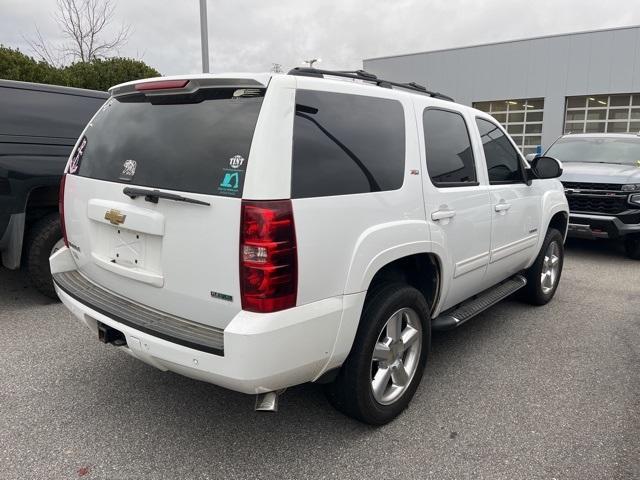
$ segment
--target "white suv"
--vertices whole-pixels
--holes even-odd
[[[406,408],[422,377],[433,330],[455,327],[518,289],[533,304],[543,305],[553,297],[561,274],[568,208],[560,181],[561,164],[545,156],[528,165],[501,126],[489,115],[456,103],[415,84],[394,84],[363,72],[333,72],[297,68],[288,75],[206,75],[171,77],[126,83],[110,89],[111,96],[82,133],[71,156],[62,182],[60,206],[66,245],[49,260],[57,291],[63,303],[104,341],[153,366],[259,397],[258,408],[275,409],[276,392],[309,381],[325,383],[331,403],[347,414],[371,424],[385,424]]]

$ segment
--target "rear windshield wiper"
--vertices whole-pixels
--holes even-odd
[[[194,204],[210,206],[210,203],[199,200],[186,197],[168,192],[164,192],[157,190],[142,189],[140,188],[124,187],[123,193],[133,199],[139,196],[143,196],[147,202],[158,203],[158,199],[161,198],[177,201],[185,202]]]

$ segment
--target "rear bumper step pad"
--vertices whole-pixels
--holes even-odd
[[[224,330],[195,322],[138,304],[93,283],[76,270],[53,274],[53,279],[56,285],[66,293],[88,307],[116,321],[135,329],[168,341],[201,351],[218,355],[224,355]]]

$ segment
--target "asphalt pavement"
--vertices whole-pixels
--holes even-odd
[[[291,388],[282,396],[278,414],[254,413],[252,397],[155,369],[101,343],[60,304],[46,299],[29,287],[24,273],[0,269],[0,478],[103,479],[278,478],[395,479],[640,479],[640,262],[627,259],[618,246],[604,242],[572,241],[568,247],[561,283],[555,299],[548,306],[533,308],[510,298],[454,331],[435,335],[427,372],[410,407],[397,420],[382,428],[368,427],[334,412],[317,384]]]

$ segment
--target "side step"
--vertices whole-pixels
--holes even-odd
[[[527,282],[524,276],[518,274],[503,282],[486,290],[455,307],[447,311],[442,313],[436,318],[432,320],[432,330],[448,330],[458,326],[507,297],[526,285]]]

